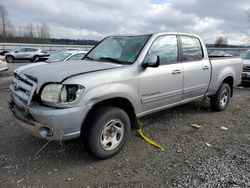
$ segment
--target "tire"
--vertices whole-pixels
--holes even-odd
[[[88,126],[87,135],[87,139],[85,139],[85,143],[86,147],[93,156],[100,159],[106,159],[111,157],[115,155],[120,152],[120,151],[124,146],[127,141],[130,134],[130,130],[131,126],[130,120],[126,112],[119,108],[115,107],[108,106],[106,107],[101,107],[95,111],[90,122],[90,126]]]
[[[32,60],[30,61],[32,62],[36,62],[39,58],[39,56],[34,56]]]
[[[13,63],[14,61],[14,57],[10,55],[7,55],[6,58],[6,62],[9,63]]]
[[[226,83],[222,83],[216,94],[210,98],[211,108],[212,110],[217,111],[223,111],[227,107],[230,100],[231,93],[231,89],[229,85]]]

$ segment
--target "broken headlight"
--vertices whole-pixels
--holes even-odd
[[[76,100],[84,90],[84,87],[80,85],[72,85],[54,84],[47,84],[43,89],[41,93],[41,99],[44,103],[63,104],[72,102]]]

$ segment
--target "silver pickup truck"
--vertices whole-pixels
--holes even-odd
[[[212,109],[218,111],[225,110],[233,93],[233,87],[241,82],[242,62],[241,58],[227,58],[209,59],[205,45],[198,35],[179,33],[167,33],[163,32],[146,35],[128,36],[111,36],[104,39],[88,53],[82,61],[67,63],[47,64],[25,69],[19,72],[15,72],[15,76],[10,88],[11,92],[10,107],[17,122],[25,129],[36,136],[49,140],[63,140],[76,138],[80,136],[93,156],[103,159],[110,157],[118,153],[124,146],[130,134],[131,126],[137,126],[137,118],[168,108],[193,101],[206,96],[210,97]]]

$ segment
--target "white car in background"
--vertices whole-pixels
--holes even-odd
[[[243,62],[243,67],[242,78],[242,82],[250,82],[250,50],[249,50],[245,52],[241,55]]]
[[[6,61],[4,56],[0,56],[0,72],[8,70],[8,65]]]
[[[45,51],[41,49],[37,48],[29,47],[21,47],[23,48],[18,48],[10,51],[6,53],[5,54],[6,61],[9,63],[13,63],[16,60],[31,60],[29,61],[34,62],[40,57],[49,56],[49,54]]]
[[[62,52],[56,53],[50,56],[45,62],[50,63],[60,62],[64,61],[81,60],[85,55],[88,51],[72,50],[66,50],[68,51],[64,51]]]
[[[42,65],[50,63],[58,63],[67,61],[80,60],[86,55],[88,51],[83,51],[77,50],[75,51],[71,50],[67,50],[69,51],[65,51],[57,53],[56,53],[50,56],[47,60],[43,62],[39,62],[25,65],[18,68],[13,72],[17,73],[25,69],[30,68],[36,66]]]

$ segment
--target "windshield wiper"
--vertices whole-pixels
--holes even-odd
[[[86,59],[90,60],[94,60],[94,59],[88,56],[85,56],[83,59],[83,60]]]
[[[113,62],[117,63],[121,63],[121,61],[117,59],[109,57],[100,57],[99,59],[101,60]]]
[[[106,62],[106,61],[109,62],[121,64],[132,64],[130,62],[124,61],[119,60],[111,57],[100,57],[99,60],[102,60]]]

